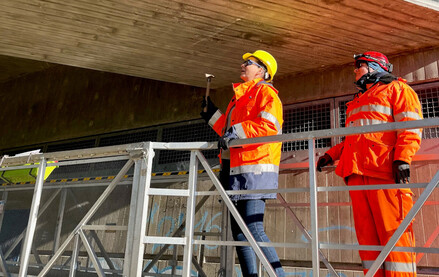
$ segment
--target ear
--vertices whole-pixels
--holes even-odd
[[[265,80],[268,80],[270,76],[268,72],[265,72],[264,77]]]

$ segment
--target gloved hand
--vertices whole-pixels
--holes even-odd
[[[330,155],[326,153],[324,155],[320,157],[317,163],[317,170],[320,172],[322,172],[322,170],[321,168],[328,165],[333,163],[333,161]]]
[[[238,137],[233,127],[231,127],[223,136],[219,138],[218,143],[218,149],[220,149],[227,150],[229,147],[229,142],[234,139],[237,139]]]
[[[393,163],[392,167],[395,183],[409,183],[410,181],[410,165],[407,163],[403,161],[397,160],[396,159]]]
[[[210,96],[208,96],[206,101],[206,97],[203,97],[201,104],[201,106],[202,110],[200,114],[203,119],[207,122],[208,122],[218,109],[213,103],[210,98]],[[207,105],[207,110],[208,111],[204,112],[204,109]]]

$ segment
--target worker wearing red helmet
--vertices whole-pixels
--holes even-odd
[[[344,141],[328,150],[317,162],[317,170],[321,172],[321,168],[339,159],[335,174],[343,177],[348,186],[402,183],[409,183],[410,173],[410,167],[413,157],[420,147],[421,139],[421,129],[409,129],[386,132],[352,135],[346,136]],[[384,54],[370,51],[359,55],[355,55],[355,74],[356,84],[360,90],[351,102],[347,103],[347,112],[346,127],[360,126],[422,119],[422,109],[417,95],[404,79],[398,78],[391,74],[392,66]],[[413,205],[412,190],[404,189],[390,189],[355,191],[350,191],[357,238],[360,245],[385,245],[391,237]],[[376,276],[416,276],[415,256],[412,252],[391,252],[382,266],[377,272]],[[360,254],[365,274],[380,253],[376,251],[365,251],[361,250]],[[415,242],[411,225],[404,233],[396,246],[415,247]]]
[[[283,112],[282,104],[278,96],[278,92],[271,83],[277,70],[277,62],[271,54],[262,50],[258,50],[252,53],[247,53],[242,56],[244,61],[240,67],[240,77],[245,82],[233,84],[234,94],[224,114],[213,104],[209,97],[203,101],[202,108],[207,107],[207,111],[202,111],[201,115],[220,137],[218,145],[221,150],[221,163],[220,180],[226,190],[248,190],[277,189],[280,158],[281,158],[281,143],[270,143],[246,146],[229,149],[229,142],[234,139],[241,139],[282,134]],[[238,194],[230,195],[231,199],[256,241],[263,242],[270,242],[264,230],[263,222],[266,199],[276,199],[276,193],[256,193],[251,194]],[[248,277],[258,276],[256,256],[251,246],[237,246],[236,249],[240,263],[243,276]],[[273,247],[261,247],[264,254],[279,277],[285,276],[277,254]],[[231,227],[233,238],[237,241],[248,241],[237,223],[232,216],[231,221]]]

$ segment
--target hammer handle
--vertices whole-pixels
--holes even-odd
[[[206,92],[205,96],[206,102],[206,107],[204,107],[204,112],[207,112],[207,101],[208,101],[207,97],[209,96],[210,92],[210,87],[211,79],[209,78],[207,82]]]

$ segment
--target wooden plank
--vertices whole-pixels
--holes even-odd
[[[413,54],[414,65],[413,74],[413,81],[416,81],[425,80],[425,70],[424,65],[425,67],[424,57],[423,53],[417,52]]]
[[[428,205],[422,207],[422,220],[421,229],[415,229],[415,231],[422,231],[420,238],[424,237],[424,241],[420,241],[420,245],[418,246],[424,245],[430,235],[433,233],[437,226],[437,224],[432,224],[431,218],[435,218],[437,223],[437,209],[435,205]],[[422,162],[416,165],[416,171],[415,178],[412,182],[416,181],[419,182],[429,182],[431,179],[430,174],[431,176],[430,168],[426,162]],[[437,255],[425,255],[423,262],[428,266],[437,265]],[[433,192],[427,200],[428,201],[436,201],[438,200],[436,192]],[[415,233],[415,238],[418,243],[418,235],[419,234]],[[417,195],[416,199],[420,195]],[[416,223],[417,218],[415,218]]]
[[[407,56],[400,60],[400,75],[409,82],[413,82],[414,80],[413,71],[414,73],[415,67],[415,63],[413,55],[407,55]]]
[[[279,75],[299,72],[333,64],[351,62],[350,54],[357,51],[360,44],[371,44],[370,33],[374,36],[372,47],[387,54],[438,45],[438,29],[434,14],[427,9],[415,6],[407,10],[408,3],[390,3],[394,9],[390,11],[383,8],[371,9],[377,5],[385,5],[381,2],[367,3],[356,0],[344,1],[342,5],[322,1],[282,2],[253,0],[250,4],[245,1],[231,2],[224,6],[222,2],[193,0],[189,1],[130,1],[121,2],[115,1],[78,1],[66,3],[61,1],[3,1],[0,23],[13,30],[22,32],[7,43],[3,53],[22,57],[144,77],[167,81],[204,86],[204,81],[194,77],[202,75],[200,67],[216,68],[222,77],[215,80],[225,85],[225,80],[237,78],[232,74],[232,63],[239,59],[242,52],[250,48],[267,48],[279,58]],[[18,39],[34,35],[32,40],[34,44],[20,45],[16,49],[13,42],[18,43]],[[44,48],[44,44],[57,45],[52,51]],[[376,15],[372,24],[368,18],[372,13]],[[29,24],[24,28],[18,28],[24,24]],[[411,21],[405,20],[409,14]]]
[[[423,52],[424,58],[425,74],[425,78],[426,80],[439,78],[439,51],[438,49],[434,49],[432,50],[428,50]]]
[[[439,217],[438,213],[439,211],[439,207],[436,203],[435,205],[430,205],[425,207],[432,211],[431,217],[426,217],[424,225],[429,225],[429,230],[434,229],[429,232],[425,229],[427,241],[433,238],[432,236],[439,226]],[[430,182],[433,177],[439,169],[439,163],[429,163],[425,162],[425,172],[421,171],[417,170],[417,174],[421,174],[425,173],[429,177],[427,182]],[[428,254],[428,264],[436,267],[439,263],[439,256],[432,254]],[[439,190],[435,189],[431,196],[426,200],[438,203],[439,201]],[[438,248],[439,246],[439,240],[437,237],[431,242],[431,247]],[[432,218],[434,221],[432,222]]]
[[[104,19],[95,18],[90,16],[86,17],[82,16],[79,20],[82,25],[89,23],[88,20],[98,25],[94,28],[98,27],[99,33],[103,31],[106,33],[108,31],[109,33],[104,35],[116,36],[120,37],[124,31],[129,31],[136,30],[136,36],[139,36],[138,30],[139,31],[143,30],[141,29],[134,28],[131,25],[127,26],[127,29],[124,29],[124,24],[122,22],[112,23],[106,15]],[[163,34],[170,36],[173,38],[186,33],[179,30],[175,29],[175,22],[170,22],[171,25],[167,26],[163,26],[164,24],[163,22],[159,25],[154,24],[154,22],[149,19],[145,19],[148,20],[144,23],[148,25],[148,33],[145,33],[146,36],[151,35],[150,33],[153,29],[152,28],[156,25],[156,33],[154,33],[154,39],[148,41],[155,41]],[[64,18],[71,17],[70,13],[66,13],[63,17],[59,17],[59,13],[65,13],[64,8],[60,7],[59,10],[53,11],[53,21],[58,22],[59,20],[68,21],[70,20]],[[110,24],[107,31],[103,28],[99,26],[104,24],[106,25]],[[194,35],[202,33],[204,30],[197,29],[196,33]],[[292,45],[296,46],[301,42],[296,42]],[[316,43],[315,39],[311,39],[310,42]],[[236,35],[232,34],[232,38],[236,39]],[[196,28],[188,28],[189,31]],[[31,8],[30,12],[33,13],[33,8]],[[163,20],[170,18],[168,17],[164,17]],[[80,12],[85,12],[82,8]],[[171,32],[166,32],[169,28]],[[101,13],[96,13],[97,15],[101,15]],[[308,44],[303,46],[308,47]],[[54,26],[58,25],[52,23]],[[46,14],[45,16],[51,16]],[[98,20],[98,22],[94,22],[94,21]],[[254,30],[258,32],[258,29]],[[163,36],[161,39],[165,39]],[[118,24],[120,25],[113,25]]]

